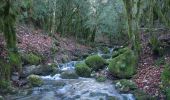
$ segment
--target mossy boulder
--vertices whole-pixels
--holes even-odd
[[[60,77],[63,79],[78,79],[79,76],[74,72],[72,71],[64,71],[66,72],[62,72]]]
[[[37,86],[41,86],[43,84],[43,80],[37,75],[33,75],[33,74],[29,76],[28,75],[28,80],[30,84],[30,85],[34,87],[35,86],[36,87]]]
[[[91,75],[91,69],[83,62],[81,63],[77,63],[75,69],[76,73],[81,77],[90,77]]]
[[[109,71],[111,72],[113,76],[120,78],[130,78],[136,71],[137,60],[136,56],[135,56],[133,51],[130,49],[125,50],[122,54],[120,54],[116,57],[111,60],[108,67]]]
[[[105,67],[106,63],[105,59],[104,59],[101,57],[97,55],[94,55],[87,57],[85,61],[86,64],[94,71],[98,71],[99,69],[103,69]]]
[[[100,75],[96,77],[96,81],[99,82],[105,82],[106,81],[106,77],[102,75]]]
[[[38,65],[42,60],[43,59],[39,56],[35,54],[31,53],[27,54],[26,54],[22,56],[22,58],[26,64],[34,65]]]
[[[137,89],[137,86],[133,81],[125,79],[120,80],[116,81],[116,86],[115,84],[116,90],[117,88],[120,92],[127,93],[131,91],[135,91],[133,90]]]
[[[165,66],[165,67],[161,75],[161,80],[164,86],[170,86],[170,65],[168,64],[166,65]]]

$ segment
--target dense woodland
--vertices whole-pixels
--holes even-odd
[[[170,100],[170,0],[0,0],[0,79],[0,100],[21,100],[13,97],[14,93],[21,93],[19,91],[27,88],[40,87],[43,83],[41,76],[52,74],[60,73],[62,79],[72,79],[76,76],[88,78],[93,78],[100,82],[107,80],[113,81],[116,87],[118,83],[117,91],[121,93],[130,93],[134,95],[134,99],[122,99],[125,100]],[[66,63],[70,61],[83,61],[75,64],[75,73],[65,72],[58,71],[58,65]],[[85,100],[80,98],[81,99],[60,99],[63,100]],[[112,97],[112,98],[106,100],[120,100]],[[100,50],[103,54],[96,54]],[[48,98],[44,100],[56,100]],[[29,99],[20,99],[23,100],[31,100]],[[105,100],[102,98],[98,100]],[[37,100],[43,100],[41,99],[34,99]],[[112,50],[110,55],[110,50]]]

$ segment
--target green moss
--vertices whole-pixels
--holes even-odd
[[[166,62],[164,57],[160,57],[162,58],[158,58],[155,62],[155,65],[159,67],[160,65],[164,65]]]
[[[163,85],[168,86],[166,85],[170,85],[170,65],[168,64],[166,65],[165,66],[165,67],[161,75],[161,80],[163,84]]]
[[[101,75],[97,77],[96,76],[96,81],[99,82],[105,82],[106,81],[106,77],[105,76],[101,76]]]
[[[27,54],[23,56],[23,60],[27,63],[32,65],[36,65],[40,63],[42,59],[41,60],[41,56],[40,58],[39,56],[32,53],[28,53],[30,54]]]
[[[104,54],[106,54],[110,52],[108,47],[102,47],[101,49]]]
[[[0,80],[0,90],[8,89],[10,86],[10,82],[5,80]]]
[[[137,90],[133,91],[133,93],[135,97],[136,100],[158,100],[156,98],[149,95],[143,91],[141,90]]]
[[[117,51],[114,51],[112,55],[112,58],[114,58],[127,51],[128,50],[130,49],[127,47],[123,48],[122,48]]]
[[[101,57],[97,55],[94,55],[87,57],[85,61],[85,62],[92,70],[97,71],[100,69],[104,68],[106,64],[106,61]]]
[[[116,89],[117,89],[121,92],[127,92],[132,91],[138,88],[137,87],[137,86],[133,81],[125,79],[120,80],[116,81],[116,86],[115,84]]]
[[[82,77],[90,77],[91,75],[91,69],[83,62],[84,63],[80,63],[76,64],[76,65],[75,69],[77,74]]]
[[[65,72],[61,73],[61,76],[59,76],[63,79],[78,79],[78,75],[76,73],[72,72]]]
[[[136,65],[137,63],[136,56],[135,56],[133,51],[129,49],[126,49],[126,51],[123,50],[121,51],[125,52],[116,57],[111,60],[111,62],[110,62],[108,67],[110,72],[115,76],[119,78],[130,78],[136,71]]]
[[[165,92],[166,98],[166,100],[170,100],[170,88],[167,88]]]
[[[11,66],[3,60],[1,61],[0,59],[0,80],[5,80],[9,81],[10,80]]]
[[[119,100],[117,98],[112,96],[108,96],[107,99],[108,100]]]
[[[31,86],[41,86],[43,83],[42,79],[37,75],[30,75],[29,77],[28,75],[28,80]]]
[[[10,64],[13,66],[17,66],[19,71],[20,68],[21,70],[21,58],[19,54],[17,53],[10,52],[9,56]]]

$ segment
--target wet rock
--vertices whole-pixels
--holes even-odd
[[[37,65],[33,65],[29,66],[25,66],[23,67],[23,71],[21,75],[21,77],[25,78],[30,75],[32,74],[39,75],[44,75],[42,76],[47,75],[48,75],[52,73],[57,73],[57,65],[41,65],[35,66]]]
[[[113,96],[108,96],[107,95],[106,100],[117,100],[119,99]],[[129,99],[124,99],[127,100]]]
[[[39,77],[41,76],[35,75],[31,75],[27,77],[28,80],[31,86],[41,86],[43,84],[43,80]]]
[[[100,75],[96,77],[96,81],[99,82],[105,82],[106,81],[106,77],[102,75]]]
[[[96,92],[92,92],[88,95],[91,97],[95,97],[102,96],[108,96],[108,94],[104,93]]]
[[[64,71],[66,72],[62,72],[60,77],[63,79],[78,79],[78,75],[73,71]]]
[[[68,55],[63,55],[62,58],[62,63],[65,63],[69,61],[70,60]]]
[[[19,79],[19,73],[17,72],[13,72],[11,78],[12,81],[18,81]]]

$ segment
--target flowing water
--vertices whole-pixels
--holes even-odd
[[[132,94],[121,94],[115,89],[114,85],[111,80],[107,80],[104,82],[98,82],[93,78],[84,78],[80,77],[77,79],[62,79],[60,78],[60,74],[57,74],[53,76],[41,76],[41,77],[44,81],[44,85],[40,86],[42,87],[37,87],[30,89],[21,91],[21,93],[17,95],[9,97],[10,99],[11,100],[116,100],[114,99],[110,99],[114,97],[117,100],[135,100]],[[75,64],[79,62],[80,61],[71,61],[71,62],[59,65],[60,70],[63,71],[69,70],[74,71]],[[114,49],[110,49],[110,52],[114,51],[112,50]],[[98,54],[101,55],[103,54],[99,52]]]

